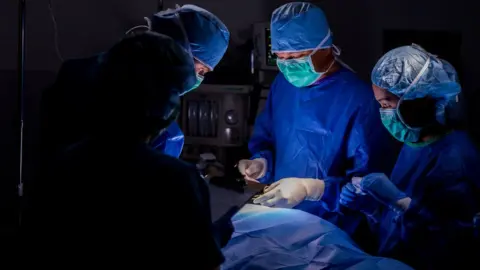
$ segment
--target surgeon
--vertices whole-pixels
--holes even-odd
[[[190,53],[169,37],[153,32],[146,32],[122,40],[106,53],[94,85],[96,92],[92,110],[98,115],[91,124],[87,137],[60,154],[35,186],[30,207],[23,221],[28,251],[34,251],[27,256],[40,264],[64,266],[71,263],[89,265],[102,264],[120,268],[127,264],[161,268],[167,265],[176,265],[180,268],[191,269],[218,269],[224,258],[220,249],[225,239],[229,239],[232,232],[222,227],[231,227],[230,216],[212,224],[211,219],[208,187],[195,168],[175,158],[160,153],[152,148],[149,141],[163,131],[179,114],[180,94],[194,85],[196,81],[193,59]],[[181,199],[181,204],[171,205],[177,196]]]
[[[207,73],[213,71],[216,65],[220,62],[228,47],[230,34],[227,28],[220,19],[208,11],[195,5],[185,5],[173,10],[171,9],[157,13],[148,20],[150,29],[153,31],[165,34],[174,38],[179,32],[175,33],[170,26],[173,20],[180,19],[187,35],[192,53],[194,58],[196,77],[196,83],[192,88],[184,91],[183,95],[197,88],[202,82]],[[175,157],[179,157],[183,148],[184,142],[184,135],[176,122],[173,122],[162,135],[152,141],[152,145],[158,150]]]
[[[246,180],[271,184],[264,195],[256,199],[255,203],[272,207],[293,208],[300,209],[324,218],[351,232],[356,226],[354,221],[340,221],[338,218],[348,216],[338,202],[341,187],[354,177],[367,175],[378,170],[387,173],[391,171],[396,157],[393,142],[386,131],[381,128],[381,122],[378,116],[378,108],[370,87],[359,79],[352,71],[342,65],[337,58],[339,52],[333,44],[332,33],[322,10],[311,3],[295,2],[283,5],[273,12],[271,20],[271,32],[272,52],[278,56],[277,63],[280,73],[273,82],[265,108],[256,120],[253,134],[249,143],[249,149],[253,155],[250,160],[241,160],[238,165],[239,171],[244,175]]]
[[[43,153],[54,153],[61,150],[71,144],[80,141],[85,135],[85,130],[92,118],[90,110],[92,96],[96,93],[91,93],[92,83],[95,79],[99,67],[104,60],[105,53],[84,59],[77,59],[66,61],[62,66],[58,74],[55,84],[44,92],[42,96],[41,117],[41,126]],[[213,14],[199,7],[192,5],[186,5],[177,9],[159,12],[148,19],[148,26],[139,26],[132,28],[141,31],[127,31],[128,35],[148,30],[164,34],[171,37],[182,46],[191,48],[194,59],[196,82],[191,88],[184,90],[183,95],[199,86],[207,73],[212,71],[219,62],[227,50],[230,34],[225,25]],[[175,157],[179,156],[183,147],[184,137],[178,125],[175,121],[167,130],[152,141],[152,145],[158,150]],[[186,33],[188,40],[186,44],[183,37]]]
[[[357,179],[343,187],[341,195],[341,204],[362,212],[368,216],[372,222],[379,246],[377,255],[392,257],[407,263],[416,269],[470,269],[479,252],[478,239],[475,240],[474,224],[475,214],[480,212],[480,155],[470,138],[465,132],[453,129],[449,124],[447,110],[461,90],[456,71],[449,63],[429,53],[419,46],[414,45],[396,48],[384,55],[375,66],[371,75],[375,97],[381,105],[380,116],[383,124],[393,137],[404,144],[390,178],[385,173],[373,173]]]

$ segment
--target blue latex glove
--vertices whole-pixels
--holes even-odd
[[[347,183],[341,190],[339,203],[353,210],[356,210],[364,213],[368,215],[372,215],[377,209],[379,205],[377,201],[371,196],[358,190],[352,183]]]
[[[389,179],[385,174],[381,173],[373,173],[366,176],[361,180],[360,185],[361,190],[371,195],[378,201],[392,208],[397,208],[399,200],[407,198],[407,195],[398,189]]]

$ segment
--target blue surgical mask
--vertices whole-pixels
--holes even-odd
[[[396,109],[380,109],[380,115],[382,123],[391,134],[395,138],[401,142],[412,143],[418,142],[420,139],[420,135],[421,129],[413,129],[406,126],[399,118],[398,113]]]
[[[204,76],[197,73],[196,76],[196,83],[188,90],[182,93],[181,96],[182,96],[195,89],[198,88],[203,81],[204,80]]]
[[[329,71],[335,61],[332,62],[326,71],[322,72],[317,72],[312,62],[312,54],[308,55],[308,56],[296,59],[277,59],[277,65],[287,80],[294,86],[299,88],[308,86],[313,84],[325,74]]]

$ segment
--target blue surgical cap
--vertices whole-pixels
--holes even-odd
[[[414,44],[411,46],[405,46],[394,49],[385,54],[377,63],[372,72],[371,79],[373,84],[390,92],[406,100],[428,97],[437,98],[437,119],[440,120],[443,116],[446,105],[456,97],[461,91],[461,87],[459,83],[457,73],[451,64],[427,52],[420,46]]]
[[[332,46],[332,35],[324,12],[318,7],[310,3],[302,2],[294,2],[283,5],[275,10],[272,15],[271,22],[271,36],[272,52],[296,52],[324,48],[328,48]]]
[[[172,16],[173,13],[179,18],[182,23],[190,45],[191,52],[196,59],[204,64],[211,70],[218,64],[228,48],[230,34],[227,28],[220,19],[208,11],[195,5],[185,5],[174,10],[163,11],[154,15],[152,19],[152,30],[157,32],[164,33],[165,27],[161,24],[156,23],[154,22],[160,20],[166,16]]]

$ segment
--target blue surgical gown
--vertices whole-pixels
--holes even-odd
[[[410,207],[402,216],[392,211],[384,208],[377,232],[379,242],[379,255],[393,257],[409,264],[418,269],[467,269],[459,266],[460,262],[468,264],[469,253],[474,254],[475,246],[472,241],[473,235],[472,221],[475,213],[480,212],[480,154],[466,133],[457,130],[434,142],[422,147],[404,146],[392,173],[390,179],[399,189],[407,194],[412,200]]]
[[[303,201],[297,208],[322,217],[346,230],[346,227],[338,223],[350,221],[339,221],[339,213],[347,210],[340,207],[338,201],[341,187],[354,176],[362,176],[375,171],[390,172],[395,162],[398,148],[382,124],[379,117],[379,106],[374,97],[371,87],[349,70],[343,68],[309,87],[301,88],[294,87],[280,74],[274,79],[264,111],[257,117],[252,137],[249,143],[249,150],[253,154],[252,158],[265,158],[268,162],[267,174],[258,181],[268,184],[287,177],[324,179],[326,183],[326,190],[321,202]]]
[[[184,143],[184,135],[177,123],[173,122],[164,132],[153,141],[152,146],[155,150],[159,151],[167,155],[178,158],[182,151]]]

